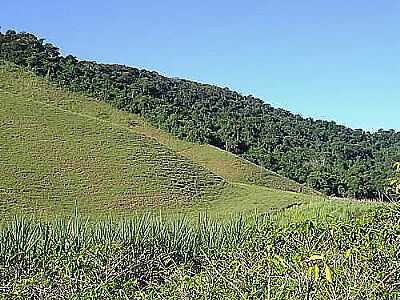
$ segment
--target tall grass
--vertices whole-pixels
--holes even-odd
[[[77,216],[70,219],[62,219],[49,223],[37,222],[32,219],[19,217],[3,225],[0,231],[0,284],[9,296],[23,295],[31,297],[40,297],[35,291],[45,286],[47,291],[56,294],[58,298],[63,299],[73,295],[79,295],[96,283],[103,287],[109,283],[120,283],[134,282],[135,288],[146,286],[150,283],[164,281],[169,269],[173,270],[178,265],[196,261],[196,257],[217,249],[230,248],[243,242],[249,234],[249,228],[241,216],[223,224],[214,222],[206,216],[200,216],[196,224],[184,217],[164,220],[153,215],[143,215],[135,218],[103,221],[96,223]]]
[[[0,297],[7,299],[394,299],[400,295],[399,257],[400,249],[400,207],[375,208],[356,217],[338,218],[325,216],[321,223],[308,218],[285,223],[276,223],[271,215],[247,218],[236,216],[225,222],[217,222],[203,215],[196,222],[185,218],[165,219],[149,215],[128,219],[93,222],[79,217],[51,222],[37,222],[31,219],[18,218],[1,226],[0,233]]]

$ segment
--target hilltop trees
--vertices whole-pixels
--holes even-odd
[[[93,96],[108,102],[120,109],[146,117],[151,123],[172,133],[178,137],[202,143],[208,143],[239,155],[251,161],[330,195],[358,197],[376,197],[386,186],[393,162],[400,159],[400,133],[391,130],[372,133],[361,130],[354,130],[331,122],[304,118],[281,109],[277,109],[252,96],[245,96],[225,88],[162,76],[158,73],[120,65],[109,65],[86,61],[81,61],[70,55],[64,57],[60,55],[58,49],[31,34],[9,31],[0,35],[0,59],[4,59],[25,67],[63,87]]]

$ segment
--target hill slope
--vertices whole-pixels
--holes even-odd
[[[53,98],[62,99],[66,103],[81,100],[62,92],[39,84],[20,70],[2,66],[0,70],[0,128],[1,152],[0,195],[4,210],[13,202],[19,208],[24,207],[31,208],[33,203],[38,208],[70,209],[74,207],[73,202],[78,200],[82,209],[94,209],[99,206],[114,208],[130,208],[173,205],[193,201],[202,197],[213,195],[213,190],[223,186],[224,180],[186,158],[179,156],[155,140],[136,133],[126,128],[83,114],[54,106]]]
[[[215,86],[162,76],[158,73],[120,65],[109,65],[86,61],[80,61],[70,55],[62,57],[56,47],[31,34],[9,31],[0,35],[0,58],[11,61],[53,81],[60,86],[66,87],[73,91],[82,92],[107,102],[118,108],[143,116],[152,124],[174,134],[179,138],[209,144],[231,152],[273,171],[330,195],[358,197],[377,197],[384,188],[391,173],[391,164],[400,158],[400,133],[391,130],[372,133],[361,130],[355,130],[330,122],[301,117],[284,110],[275,108],[252,96],[243,96],[236,92]]]
[[[280,175],[255,164],[229,152],[207,144],[200,144],[178,139],[162,130],[156,128],[147,123],[143,118],[129,114],[130,122],[132,130],[141,134],[154,138],[160,143],[164,145],[183,156],[210,170],[214,173],[222,177],[226,180],[232,183],[253,184],[279,190],[308,193],[309,194],[316,194],[316,192],[310,188]]]
[[[0,199],[3,212],[26,210],[26,211],[71,212],[76,201],[82,211],[105,211],[109,209],[128,211],[139,208],[196,206],[210,208],[215,204],[220,208],[225,205],[239,209],[281,207],[309,200],[310,196],[274,191],[271,187],[291,191],[304,191],[313,192],[294,182],[214,147],[182,141],[145,123],[140,117],[116,110],[106,103],[55,88],[43,80],[10,64],[0,64],[0,150],[1,156]]]

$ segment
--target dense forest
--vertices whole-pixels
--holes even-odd
[[[81,61],[72,55],[62,56],[57,47],[29,33],[20,33],[10,30],[5,33],[0,33],[0,59],[6,60],[28,69],[60,86],[92,96],[112,104],[119,109],[142,115],[153,124],[168,131],[181,138],[196,142],[211,144],[241,156],[251,161],[316,189],[329,195],[368,198],[380,197],[388,184],[388,179],[393,175],[391,165],[400,158],[400,133],[393,130],[380,130],[373,133],[358,129],[354,130],[332,122],[306,118],[272,106],[253,96],[244,96],[228,89],[181,79],[167,78],[155,72],[119,65],[101,64],[90,61]]]

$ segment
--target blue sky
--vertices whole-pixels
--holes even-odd
[[[400,131],[400,0],[367,1],[363,0],[314,0],[300,1],[296,0],[198,1],[183,0],[145,1],[128,0],[104,1],[49,1],[2,0],[0,11],[0,25],[3,31],[10,28],[35,33],[58,45],[65,54],[72,54],[80,58],[110,63],[120,63],[155,70],[169,76],[185,78],[229,87],[242,93],[255,95],[277,107],[282,107],[305,116],[333,120],[352,127],[373,130],[380,128],[394,128]]]

